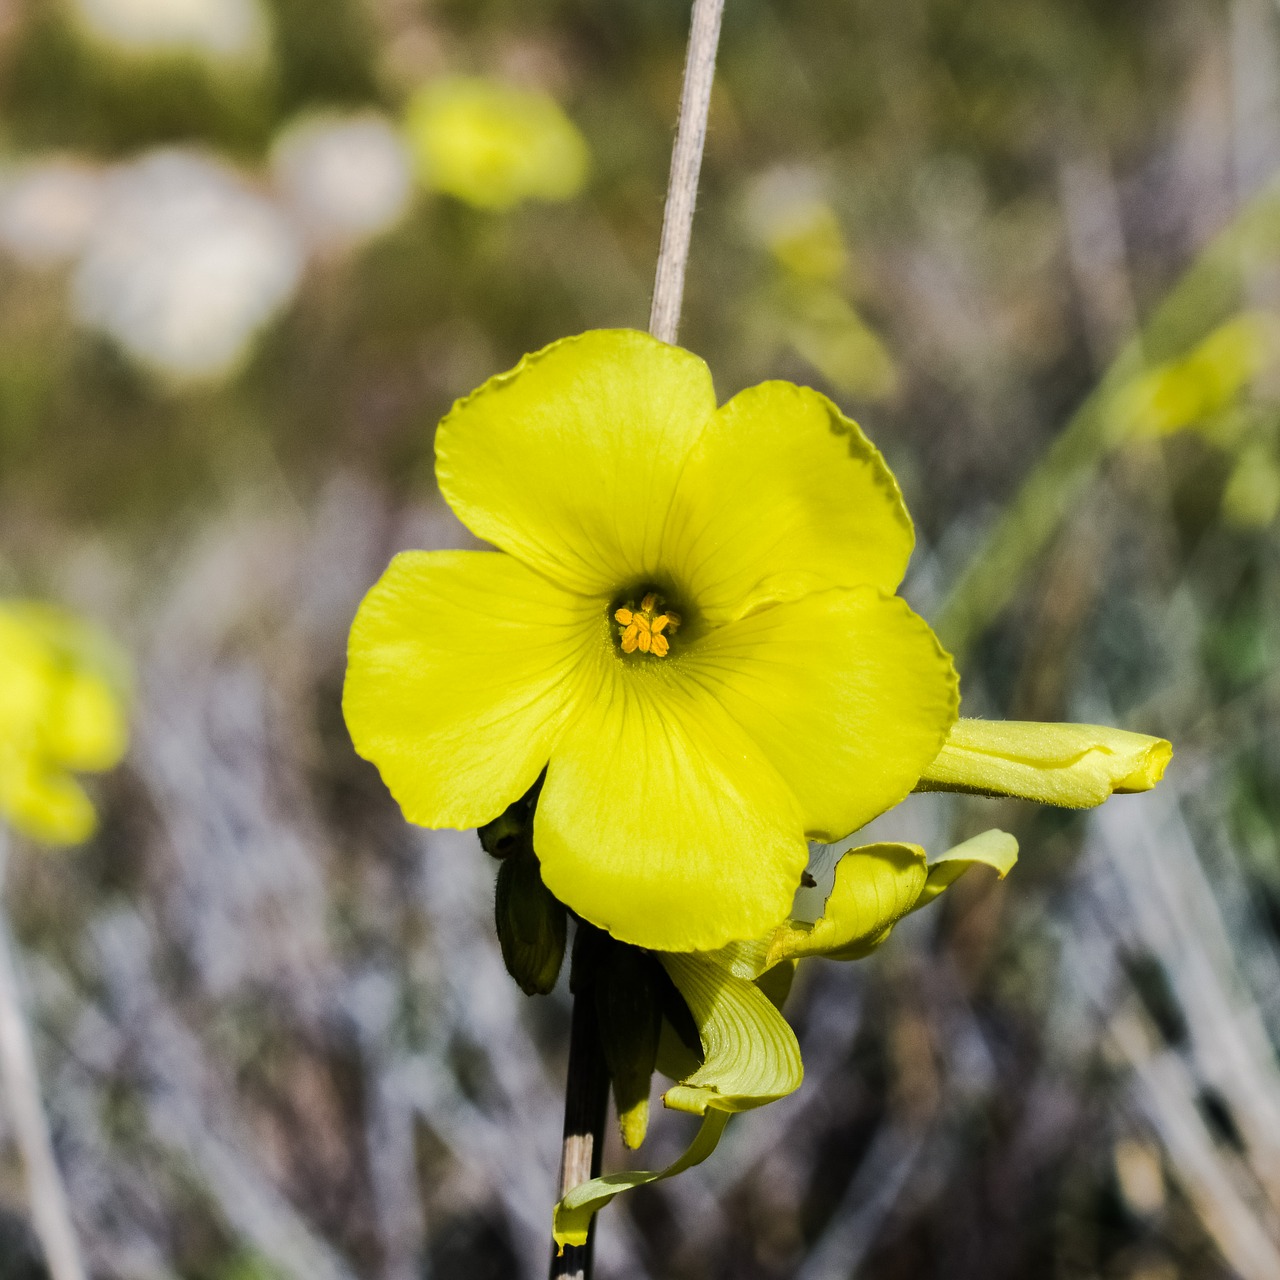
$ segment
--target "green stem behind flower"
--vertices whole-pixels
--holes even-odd
[[[1280,256],[1280,187],[1270,186],[1243,207],[1229,225],[1210,243],[1161,302],[1140,333],[1127,343],[1096,387],[1082,403],[978,547],[941,610],[936,629],[945,646],[960,657],[1013,600],[1022,579],[1058,529],[1111,450],[1123,443],[1124,425],[1115,412],[1117,397],[1147,367],[1181,355],[1239,305],[1243,284],[1259,266]]]
[[[600,1039],[595,992],[597,973],[596,961],[602,937],[593,927],[582,922],[577,925],[571,974],[574,1003],[566,1086],[565,1114],[559,1194],[561,1200],[573,1188],[599,1176],[610,1080]],[[590,1280],[594,1239],[591,1233],[584,1244],[553,1251],[550,1273],[551,1280]]]

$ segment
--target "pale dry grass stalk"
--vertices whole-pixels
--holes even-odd
[[[13,947],[6,914],[0,902],[0,1074],[8,1110],[25,1169],[32,1218],[52,1280],[87,1280],[78,1241],[71,1218],[67,1194],[55,1157],[31,1039],[23,1009]],[[0,824],[0,890],[2,886],[9,841],[7,830]]]
[[[696,0],[693,11],[676,138],[672,158],[649,327],[652,334],[664,342],[675,342],[678,332],[695,208],[706,133],[724,0]]]

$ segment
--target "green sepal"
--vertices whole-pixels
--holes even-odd
[[[547,994],[553,989],[562,966],[566,942],[567,910],[543,885],[538,860],[530,850],[504,859],[499,867],[495,898],[495,918],[502,955],[509,972],[526,995]]]
[[[648,1126],[650,1085],[657,1058],[662,1014],[653,971],[658,965],[651,955],[638,948],[614,942],[603,957],[594,988],[602,1048],[609,1069],[622,1139],[627,1148],[636,1149],[643,1142]]]
[[[533,822],[542,782],[540,777],[531,789],[506,808],[498,817],[478,828],[478,835],[483,849],[491,856],[500,860],[533,850]]]

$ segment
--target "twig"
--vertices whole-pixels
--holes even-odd
[[[28,1191],[34,1224],[52,1280],[85,1280],[85,1273],[69,1211],[67,1194],[56,1162],[43,1105],[33,1050],[21,1003],[6,913],[0,904],[0,1076],[27,1177]],[[0,825],[0,887],[8,850],[8,834]]]
[[[651,333],[664,342],[675,342],[678,332],[695,205],[707,127],[707,123],[724,0],[695,0],[687,53],[676,140],[673,151],[649,326]]]
[[[574,1000],[566,1090],[562,1156],[559,1194],[561,1198],[577,1185],[599,1175],[608,1100],[609,1078],[600,1041],[596,1007],[595,974],[599,935],[593,927],[580,922],[575,940],[572,973]],[[552,1257],[551,1280],[590,1280],[595,1229],[593,1221],[585,1246],[567,1246],[561,1255]]]

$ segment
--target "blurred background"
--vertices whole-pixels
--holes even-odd
[[[471,835],[412,830],[349,743],[338,708],[347,629],[359,599],[397,549],[473,545],[434,490],[431,433],[453,399],[552,339],[593,326],[645,325],[690,6],[670,0],[0,0],[0,595],[59,601],[113,633],[134,668],[131,751],[122,767],[90,782],[102,828],[69,854],[17,838],[5,888],[56,1146],[93,1276],[108,1280],[483,1280],[543,1274],[558,1147],[569,997],[526,1000],[504,973],[491,928],[494,868]],[[709,360],[722,397],[770,376],[817,385],[860,420],[899,474],[919,535],[907,594],[958,653],[968,714],[1118,723],[1173,739],[1177,755],[1162,789],[1083,816],[1021,804],[920,795],[876,827],[934,851],[990,825],[1017,833],[1023,858],[1008,882],[966,881],[863,964],[811,962],[789,1004],[808,1072],[798,1095],[739,1120],[707,1166],[621,1200],[601,1218],[597,1269],[605,1277],[1141,1278],[1280,1277],[1280,617],[1280,6],[1269,0],[729,0],[681,340]],[[6,1134],[0,1171],[0,1280],[41,1277],[19,1163]],[[685,1117],[659,1115],[641,1159],[656,1168],[687,1140]]]

